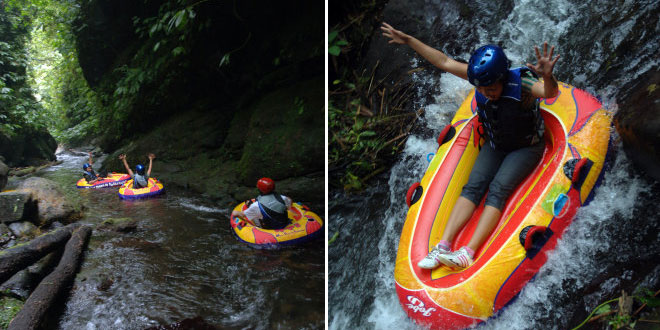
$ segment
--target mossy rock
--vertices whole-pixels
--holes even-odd
[[[14,318],[24,305],[24,302],[21,300],[9,297],[2,297],[0,300],[0,328],[4,329],[8,328],[10,322]]]
[[[302,175],[324,169],[325,164],[324,99],[324,83],[323,78],[319,77],[284,88],[276,90],[266,95],[256,102],[250,112],[253,114],[248,127],[242,126],[248,131],[241,159],[237,167],[241,183],[247,186],[252,186],[259,177],[267,176],[276,180],[289,177]]]

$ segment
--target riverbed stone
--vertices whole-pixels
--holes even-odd
[[[4,162],[0,160],[0,191],[3,190],[7,183],[8,178],[9,168]]]
[[[3,223],[0,223],[0,247],[4,246],[6,244],[11,240],[14,238],[13,234],[7,225]]]
[[[75,210],[72,204],[68,201],[63,193],[59,189],[56,183],[47,179],[36,177],[30,177],[19,185],[18,190],[31,193],[33,201],[36,201],[37,209],[37,216],[34,223],[40,226],[47,225],[55,221],[61,221],[66,222],[72,218],[75,214]]]
[[[9,224],[9,228],[13,234],[17,237],[32,237],[36,235],[38,230],[36,226],[30,222],[26,221],[22,221],[20,222],[16,222]]]
[[[110,218],[103,221],[98,227],[101,230],[110,230],[118,232],[126,233],[135,231],[137,228],[137,221],[127,217],[125,218]]]
[[[9,191],[0,193],[0,222],[5,223],[9,223],[25,219],[29,216],[31,206],[31,195],[29,192],[13,191]]]

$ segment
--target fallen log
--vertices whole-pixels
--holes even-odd
[[[58,265],[52,273],[45,277],[26,301],[23,307],[10,323],[8,329],[22,330],[23,329],[37,329],[42,322],[46,313],[54,303],[58,297],[73,281],[77,272],[82,255],[92,230],[90,226],[84,226],[73,232],[69,240],[66,244],[64,252]]]
[[[26,243],[0,251],[0,283],[4,282],[17,272],[36,262],[49,253],[64,245],[67,240],[71,237],[71,233],[81,226],[78,224],[71,224],[55,230],[51,232],[40,236]]]

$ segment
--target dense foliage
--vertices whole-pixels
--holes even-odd
[[[364,60],[372,36],[382,20],[381,14],[385,1],[342,1],[334,5],[335,10],[329,13],[330,31],[328,35],[329,71],[328,128],[329,144],[328,150],[330,185],[350,191],[363,190],[367,181],[388,168],[394,158],[398,153],[416,119],[416,113],[407,109],[408,104],[409,86],[396,83],[392,85],[376,75],[378,63],[373,66],[365,66]]]
[[[44,116],[42,107],[33,96],[33,91],[30,87],[28,72],[29,56],[27,50],[27,45],[29,38],[30,21],[25,19],[17,9],[9,7],[0,1],[0,114],[0,133],[8,137],[13,136],[24,129],[43,127],[46,123],[47,116]]]

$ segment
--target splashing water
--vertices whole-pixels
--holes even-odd
[[[658,286],[660,269],[653,253],[660,250],[660,225],[653,219],[660,211],[653,195],[654,187],[636,174],[613,133],[615,158],[605,172],[603,181],[590,204],[581,208],[541,270],[512,303],[481,327],[488,329],[561,329],[574,326],[597,305],[625,286],[639,285]],[[428,131],[436,134],[447,124],[471,88],[464,80],[445,74],[420,71],[413,75],[417,87],[415,108],[423,107],[425,112],[418,131],[408,139],[400,159],[392,168],[387,185],[380,183],[359,197],[338,195],[329,199],[329,233],[339,231],[341,239],[329,247],[329,328],[418,329],[417,325],[407,318],[396,296],[393,274],[398,242],[407,211],[404,200],[407,187],[421,179],[428,165],[426,155],[436,151],[438,145]],[[512,9],[498,26],[489,25],[487,18],[474,18],[474,22],[460,23],[472,26],[481,44],[501,42],[514,67],[535,62],[533,47],[545,41],[556,46],[555,52],[562,56],[554,70],[558,78],[600,97],[605,108],[613,112],[619,110],[615,100],[627,95],[620,88],[659,64],[655,50],[658,46],[658,2],[600,1],[596,4],[565,0],[550,3],[536,0],[515,1]],[[638,53],[632,56],[618,50],[629,46],[631,37],[636,38]],[[430,1],[425,6],[434,7],[439,15],[449,15],[441,3]],[[430,18],[426,13],[424,21],[427,29],[436,21],[455,17]],[[458,58],[469,58],[467,54],[449,54]],[[478,1],[472,5],[476,8],[486,5]],[[439,91],[431,98],[427,98],[429,91]],[[419,66],[418,60],[412,59],[411,66]]]

